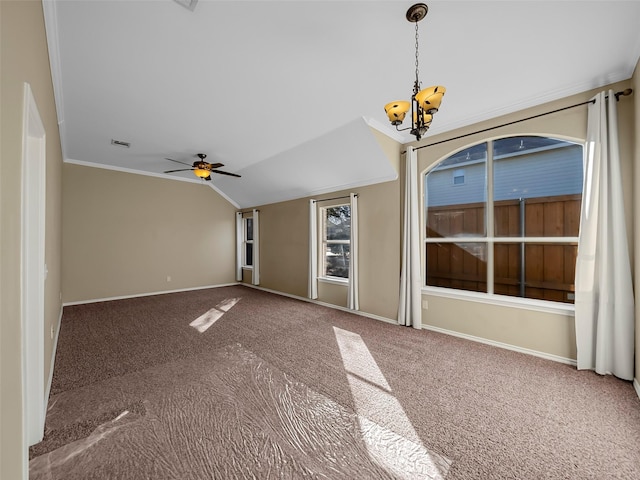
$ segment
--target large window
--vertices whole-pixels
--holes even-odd
[[[333,277],[345,279],[349,278],[350,244],[351,226],[350,209],[350,205],[339,205],[321,209],[322,226],[321,233],[321,244],[320,267],[321,276],[326,277]]]
[[[583,181],[583,157],[581,145],[551,138],[532,136],[503,138],[475,145],[449,156],[426,173],[424,181],[425,201],[425,285],[561,302],[573,303],[575,270]],[[462,171],[464,181],[459,181]]]
[[[253,218],[243,218],[244,225],[243,252],[243,267],[253,267]]]

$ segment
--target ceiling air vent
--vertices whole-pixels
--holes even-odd
[[[121,146],[119,147],[129,148],[130,146],[130,142],[128,142],[112,139],[111,142],[112,145]]]
[[[194,11],[195,8],[198,1],[199,0],[174,0],[175,2],[192,11]]]

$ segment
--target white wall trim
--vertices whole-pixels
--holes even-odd
[[[51,0],[44,0],[42,2],[46,36],[49,56],[49,60],[57,117],[62,154],[63,158],[66,156],[66,138],[64,118],[64,107],[62,83],[61,57],[59,43],[57,12],[57,5],[55,1]]]
[[[63,307],[77,305],[81,305],[109,301],[143,297],[167,294],[201,290],[207,289],[224,287],[238,285],[238,282],[233,282],[231,283],[203,286],[161,291],[143,293],[110,297],[106,297],[102,298],[68,302],[63,303]]]
[[[576,366],[576,360],[547,353],[529,349],[487,339],[427,325],[423,324],[422,329],[434,331],[497,347],[530,355],[560,363]],[[315,300],[269,289],[262,287],[242,283],[241,285],[279,295],[300,300],[335,309],[396,325],[398,325],[397,320],[392,319],[364,312],[351,310],[345,307],[338,306]]]
[[[637,378],[634,378],[633,385],[636,392],[639,398],[640,398],[640,383]]]
[[[513,351],[530,355],[557,362],[574,366],[577,365],[576,360],[544,352],[538,351],[500,342],[458,332],[433,326],[423,324],[421,329],[429,330],[457,337],[476,342]]]
[[[172,176],[167,174],[145,171],[110,165],[65,158],[64,163],[88,167],[103,169],[125,173],[134,174],[174,181],[179,181],[196,184],[208,186],[230,203],[236,208],[240,208],[239,204],[233,200],[226,194],[216,187],[214,183],[210,181],[208,182],[194,178],[194,179],[177,176]]]
[[[24,448],[43,440],[45,419],[42,413],[44,400],[44,357],[45,283],[47,274],[45,250],[46,216],[46,134],[29,82],[23,84],[23,115],[22,138],[21,179],[21,202],[20,303],[20,312],[22,332],[22,392],[23,416],[22,420]]]
[[[403,134],[397,131],[390,126],[390,124],[384,124],[372,117],[363,117],[364,121],[368,124],[368,126],[376,130],[399,143],[402,145],[410,142],[413,138],[408,134]]]
[[[54,370],[54,367],[57,349],[58,340],[61,327],[61,323],[63,315],[63,307],[61,304],[60,311],[57,326],[54,335],[53,347],[50,365],[50,368],[44,403],[44,410],[43,414],[46,419],[46,414],[48,407],[48,402],[50,394],[51,389]]]
[[[459,119],[455,121],[444,124],[439,123],[430,128],[427,136],[432,137],[441,134],[450,132],[456,129],[486,121],[494,120],[501,116],[519,112],[542,105],[549,102],[565,99],[571,96],[576,95],[622,81],[629,80],[633,74],[635,65],[631,66],[627,65],[622,67],[618,70],[602,77],[596,82],[589,80],[553,90],[543,95],[533,96],[514,103],[478,114]],[[422,140],[427,143],[432,139],[426,138]]]
[[[354,310],[344,307],[335,305],[312,299],[270,289],[245,283],[237,283],[240,285],[264,291],[270,293],[295,299],[334,309],[361,316],[388,323],[395,325],[398,325],[397,320],[365,312]]]

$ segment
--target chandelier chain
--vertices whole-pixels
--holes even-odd
[[[415,71],[416,77],[415,84],[416,94],[420,85],[419,84],[419,39],[418,26],[418,22],[415,22]]]

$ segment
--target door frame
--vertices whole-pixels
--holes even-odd
[[[44,343],[45,323],[44,306],[47,269],[45,263],[46,161],[46,137],[44,127],[30,85],[24,82],[22,166],[21,231],[21,303],[22,341],[23,439],[26,447],[41,441],[43,437],[46,408],[44,377]]]

